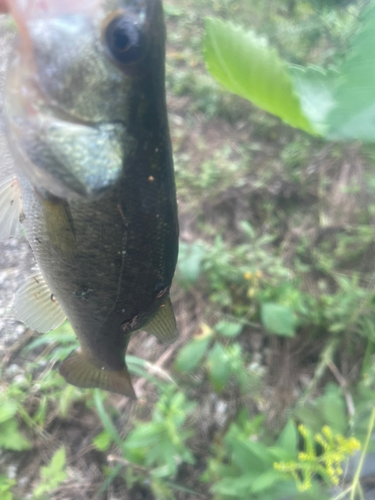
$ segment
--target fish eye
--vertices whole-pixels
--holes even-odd
[[[138,26],[128,18],[124,16],[119,16],[111,20],[105,30],[105,40],[111,56],[120,64],[129,64],[137,62],[143,56],[145,45],[145,38],[144,34]]]

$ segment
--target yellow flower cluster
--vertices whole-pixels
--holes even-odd
[[[243,276],[245,280],[250,281],[248,280],[253,280],[257,282],[260,278],[261,280],[263,276],[263,272],[260,270],[259,270],[254,273],[253,273],[249,271],[245,272]]]
[[[361,448],[358,440],[352,437],[347,439],[339,434],[333,434],[332,429],[327,426],[323,427],[321,433],[317,433],[313,440],[309,431],[304,425],[300,425],[298,429],[305,442],[305,451],[299,453],[297,461],[281,462],[273,464],[275,469],[288,474],[295,480],[299,491],[307,491],[311,486],[311,481],[313,477],[317,473],[326,478],[332,484],[337,485],[343,472],[340,464],[350,455]],[[320,445],[323,451],[321,454],[317,455],[316,448],[316,444]]]
[[[263,272],[260,270],[258,270],[254,273],[253,273],[249,271],[245,272],[243,276],[245,280],[250,281],[251,281],[251,284],[247,292],[247,296],[250,300],[254,297],[258,287],[259,283],[259,282],[263,277]]]
[[[311,480],[312,474],[304,477],[302,482],[299,475],[299,468],[296,462],[291,461],[289,462],[278,462],[273,464],[275,470],[286,473],[292,477],[295,481],[297,485],[298,490],[302,492],[307,490],[311,488]]]

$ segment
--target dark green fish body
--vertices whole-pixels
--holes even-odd
[[[137,1],[136,4],[151,4],[153,26],[147,26],[148,32],[147,48],[139,62],[127,68],[126,121],[126,156],[118,180],[96,199],[82,196],[69,199],[58,197],[32,183],[23,172],[18,172],[22,195],[23,217],[28,239],[48,288],[51,302],[57,300],[71,324],[81,345],[80,351],[69,356],[59,369],[68,382],[81,387],[99,387],[131,396],[135,395],[123,360],[131,332],[142,329],[163,337],[162,329],[166,329],[165,338],[172,338],[177,331],[169,297],[169,292],[175,269],[178,251],[178,227],[175,185],[165,97],[164,68],[165,39],[162,7],[159,0]]]
[[[46,199],[33,188],[28,187],[23,197],[25,220],[28,238],[39,266],[51,290],[62,306],[81,342],[88,346],[93,353],[100,352],[100,361],[106,368],[117,369],[123,367],[126,342],[128,334],[143,327],[157,311],[168,296],[176,265],[178,248],[178,227],[173,168],[163,93],[159,92],[159,99],[150,100],[149,110],[144,111],[144,104],[148,94],[139,94],[139,106],[133,99],[134,111],[134,133],[138,144],[124,168],[120,181],[114,188],[96,201],[77,200],[69,203],[56,198]]]

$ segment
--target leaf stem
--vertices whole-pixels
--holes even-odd
[[[338,495],[331,499],[332,500],[341,500],[346,497],[346,496],[352,489],[352,485],[345,490],[339,493]]]

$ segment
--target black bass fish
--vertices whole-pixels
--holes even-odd
[[[3,180],[0,184],[0,235],[13,235],[18,219],[22,222],[40,270],[17,293],[15,303],[17,317],[36,330],[45,332],[57,327],[67,317],[79,340],[80,349],[72,353],[60,366],[60,372],[67,382],[80,387],[95,387],[134,397],[134,392],[125,362],[125,353],[132,332],[142,329],[165,341],[172,341],[178,332],[169,294],[178,254],[178,224],[173,165],[165,99],[165,30],[161,0],[8,0],[8,7],[18,26],[20,37],[10,66],[5,95],[5,110],[16,175],[9,174],[9,161],[4,160]]]

